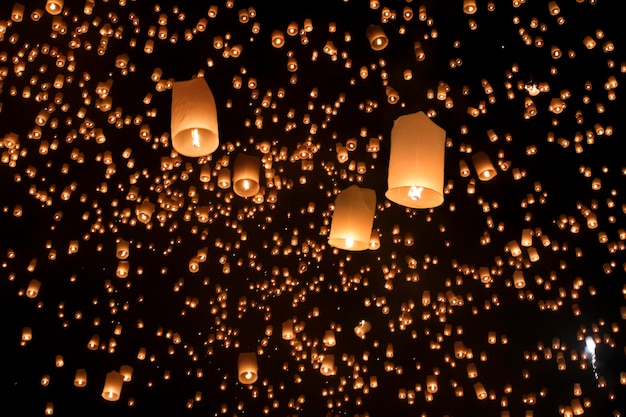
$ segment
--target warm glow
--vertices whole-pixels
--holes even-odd
[[[416,201],[420,199],[422,195],[423,187],[418,187],[414,185],[408,190],[408,195],[412,200]]]

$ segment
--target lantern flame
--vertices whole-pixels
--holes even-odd
[[[420,199],[422,195],[423,187],[418,187],[414,185],[410,188],[408,192],[408,196],[413,200],[416,201]]]
[[[191,132],[192,138],[192,143],[193,147],[199,148],[200,146],[200,138],[199,133],[197,128],[193,128]]]

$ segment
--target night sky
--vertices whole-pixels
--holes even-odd
[[[19,3],[0,3],[0,318],[3,358],[0,385],[3,410],[23,415],[94,416],[479,416],[483,417],[622,416],[626,413],[626,292],[625,103],[626,39],[616,0],[478,1],[475,14],[464,13],[462,0],[189,1],[65,0],[61,14],[46,13],[46,0],[24,1],[21,20]],[[446,132],[443,204],[433,208],[407,208],[385,198],[392,128],[397,117],[421,111]],[[220,146],[212,154],[193,158],[179,154],[171,145],[172,85],[202,76],[216,100]],[[353,185],[376,191],[373,231],[380,239],[379,249],[356,251],[333,248],[328,242],[337,194]],[[258,156],[261,192],[245,199],[217,183],[220,171],[233,168],[237,155]],[[108,372],[133,369],[116,402],[101,396]],[[248,385],[238,380],[238,356],[255,352],[259,379]],[[486,181],[479,179],[471,156],[486,153],[498,175]],[[389,42],[383,50],[374,50],[366,35],[369,25],[380,25]],[[145,223],[138,219],[138,209],[148,201],[156,208]],[[321,364],[332,354],[335,374],[322,375]],[[338,159],[339,149],[353,143],[345,163]],[[361,338],[354,328],[364,321],[372,328]],[[285,44],[275,47],[272,35],[282,31]],[[284,340],[283,326],[294,328],[294,339]],[[127,258],[118,252],[121,241],[130,244]],[[86,374],[86,386],[77,386],[77,372]],[[289,58],[296,58],[297,69],[287,67]],[[336,344],[324,344],[330,330]]]

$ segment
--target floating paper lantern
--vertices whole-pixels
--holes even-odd
[[[474,14],[477,10],[476,0],[464,0],[463,5],[463,9],[464,13],[469,14]]]
[[[75,373],[74,384],[74,386],[79,387],[85,387],[87,383],[87,374],[85,369],[77,369]]]
[[[479,179],[483,181],[487,181],[491,179],[497,175],[497,173],[487,154],[481,151],[480,151],[472,155],[472,160]]]
[[[445,149],[445,131],[430,120],[422,111],[399,117],[394,123],[391,134],[391,145],[388,178],[388,189],[385,195],[390,200],[403,206],[415,208],[431,208],[443,204],[444,167]]]
[[[374,190],[363,188],[353,185],[341,192],[337,197],[335,201],[335,206],[332,219],[330,235],[328,241],[331,246],[348,250],[363,250],[369,248],[376,203],[376,195]]]
[[[219,144],[217,112],[214,96],[203,78],[197,78],[187,81],[173,83],[172,98],[171,123],[172,145],[175,150],[182,155],[193,157],[197,157],[209,155],[216,150]]]
[[[370,25],[367,29],[366,34],[371,46],[373,50],[378,51],[383,50],[388,44],[388,39],[381,26],[379,25]]]
[[[329,355],[325,355],[321,365],[320,368],[320,373],[325,376],[330,376],[334,375],[335,371],[334,360],[334,355],[330,354]]]
[[[236,194],[242,197],[251,197],[257,194],[260,188],[259,180],[260,158],[255,156],[240,154],[235,159],[233,175],[233,189]]]
[[[293,323],[291,320],[288,320],[282,323],[282,338],[285,340],[292,340],[295,336],[294,332]]]
[[[61,13],[63,6],[63,0],[47,0],[45,8],[48,13],[52,15],[57,15]]]
[[[256,353],[251,352],[249,353],[240,353],[238,357],[238,369],[239,381],[244,384],[250,384],[255,383],[258,378],[258,367]]]
[[[102,393],[103,398],[108,401],[116,401],[120,398],[122,386],[124,381],[124,377],[119,373],[115,371],[110,371],[112,372],[107,373]]]
[[[362,319],[356,327],[355,325],[354,331],[355,335],[356,335],[361,338],[365,338],[366,334],[371,330],[371,323],[367,321],[363,320]]]
[[[41,286],[41,282],[36,279],[32,279],[29,283],[29,284],[27,288],[26,295],[29,298],[33,298],[37,297],[39,290]]]

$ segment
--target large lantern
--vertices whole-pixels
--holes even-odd
[[[236,194],[242,197],[251,197],[257,194],[260,188],[259,180],[260,158],[255,156],[240,154],[235,159],[233,175],[233,189]]]
[[[332,218],[331,229],[328,242],[331,246],[343,249],[356,251],[368,249],[372,232],[376,203],[376,195],[374,190],[363,188],[354,185],[342,191],[336,198],[334,210]]]
[[[491,179],[497,175],[497,171],[496,171],[487,154],[481,151],[479,151],[472,155],[472,160],[479,179],[483,181],[487,181]]]
[[[47,12],[52,15],[56,15],[60,14],[63,8],[63,5],[64,1],[62,0],[47,0],[46,5],[45,7]]]
[[[238,369],[239,381],[244,384],[251,384],[255,382],[258,378],[258,367],[256,354],[253,352],[246,353],[240,353],[238,357]]]
[[[414,208],[430,208],[438,206],[443,203],[444,168],[445,148],[445,131],[429,119],[422,111],[402,116],[395,120],[391,135],[391,144],[388,174],[388,189],[385,195],[389,200],[404,206]]]
[[[388,44],[388,39],[381,26],[379,25],[370,25],[367,29],[366,34],[371,47],[373,50],[378,51],[383,50]]]
[[[216,150],[219,145],[217,111],[214,96],[203,78],[197,78],[187,81],[173,83],[171,118],[172,147],[180,154],[191,157],[198,157],[210,154]]]
[[[115,371],[110,371],[112,372],[107,373],[102,393],[102,397],[106,400],[111,401],[117,401],[120,397],[122,386],[124,381],[124,377],[119,373]]]

